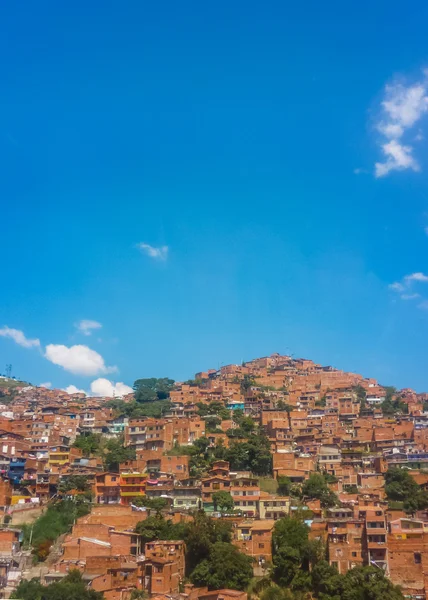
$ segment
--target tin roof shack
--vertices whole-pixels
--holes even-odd
[[[427,533],[424,529],[423,521],[407,518],[399,518],[389,523],[388,549],[389,553],[389,574],[391,581],[395,584],[400,585],[404,596],[414,598],[425,598],[428,580],[427,570],[428,566],[427,543]]]

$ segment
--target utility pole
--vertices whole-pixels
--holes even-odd
[[[12,364],[6,364],[6,377],[9,378],[11,377],[12,369]]]

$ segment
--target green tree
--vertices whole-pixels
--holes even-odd
[[[249,439],[244,442],[233,442],[227,450],[225,459],[229,462],[232,470],[248,470],[257,475],[270,475],[272,472],[272,455],[270,449],[270,441],[263,432],[256,432]]]
[[[208,416],[205,420],[205,427],[207,432],[212,433],[222,432],[221,428],[217,427],[220,425],[221,421],[220,417],[214,416]]]
[[[167,378],[147,378],[145,379],[139,379],[134,382],[135,400],[140,403],[151,402],[158,400],[165,400],[169,398],[169,394],[175,384],[174,380]]]
[[[120,463],[136,459],[135,450],[129,447],[125,447],[123,444],[123,439],[111,439],[107,441],[103,450],[103,457],[104,465],[106,470],[118,473]]]
[[[312,499],[319,499],[321,503],[321,506],[326,508],[335,506],[338,502],[337,496],[329,489],[325,476],[320,473],[312,473],[308,479],[302,484],[302,493],[303,495]]]
[[[247,393],[250,389],[252,387],[257,386],[256,382],[254,378],[247,374],[246,373],[240,383],[241,391],[243,394]]]
[[[300,569],[305,568],[307,571],[309,563],[309,550],[308,535],[309,529],[306,524],[299,520],[290,517],[286,517],[275,522],[272,538],[273,560],[272,578],[275,583],[284,587],[289,586]]]
[[[212,546],[217,542],[231,543],[231,524],[219,519],[213,519],[207,516],[203,511],[199,511],[194,517],[193,522],[189,523],[185,533],[184,540],[186,544],[186,573],[189,575],[202,560],[208,559]]]
[[[271,584],[263,590],[260,595],[260,600],[294,600],[295,596],[291,590],[282,588],[275,584]]]
[[[399,587],[392,584],[390,580],[387,578],[382,570],[376,567],[369,566],[367,567],[357,567],[347,572],[341,580],[340,593],[340,598],[344,600],[403,600],[404,597]]]
[[[292,482],[290,478],[286,476],[280,476],[277,478],[278,486],[278,493],[283,496],[289,496],[291,492],[292,486]]]
[[[135,402],[125,402],[118,399],[114,399],[107,402],[105,406],[113,409],[116,416],[124,415],[133,418],[140,418],[144,417],[161,418],[171,407],[171,402],[168,400],[157,400],[143,404]]]
[[[428,507],[428,493],[421,488],[406,470],[398,468],[390,468],[385,475],[385,490],[388,501],[400,501],[404,502],[404,508],[407,512],[412,513],[418,510],[422,510]]]
[[[230,493],[222,490],[223,491],[214,492],[212,496],[214,505],[215,512],[219,509],[222,513],[233,511],[234,507],[234,502],[232,497]]]
[[[144,590],[133,589],[130,596],[130,600],[148,600],[149,596],[147,592]]]
[[[43,586],[38,580],[34,579],[28,581],[22,580],[10,598],[24,600],[101,600],[105,597],[102,592],[97,592],[88,588],[83,580],[80,572],[76,570],[72,570],[61,581],[53,583],[47,586]]]
[[[89,494],[87,499],[90,499],[91,487],[87,477],[83,475],[69,475],[63,478],[62,478],[58,486],[58,491],[62,493],[66,493],[72,490],[76,490],[83,493]]]
[[[226,588],[245,591],[253,575],[252,561],[251,558],[240,552],[236,547],[229,543],[221,542],[216,542],[211,548],[207,559],[202,560],[193,571],[190,577],[192,583],[198,586],[208,586],[209,590]]]
[[[92,454],[94,454],[99,450],[100,446],[100,436],[92,433],[82,434],[77,436],[72,446],[81,449],[84,456],[88,457]]]
[[[146,519],[137,523],[135,531],[141,536],[142,542],[144,544],[154,540],[171,540],[184,539],[186,534],[187,525],[183,523],[174,524],[171,520],[166,520],[160,515],[146,517]]]
[[[49,506],[43,515],[36,520],[32,525],[23,525],[24,540],[24,544],[28,545],[31,537],[33,553],[39,560],[44,560],[49,552],[50,547],[57,537],[69,531],[76,519],[89,513],[90,511],[90,504],[86,502],[80,503],[70,500],[66,500],[57,502]]]
[[[148,514],[150,515],[152,510],[155,511],[156,516],[161,515],[162,511],[166,509],[169,505],[168,499],[159,497],[151,498],[146,496],[140,497],[142,498],[137,498],[134,502],[135,506],[140,506],[148,508]]]

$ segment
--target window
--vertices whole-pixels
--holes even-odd
[[[264,548],[264,543],[259,543],[258,547],[261,549]]]
[[[421,564],[421,553],[414,553],[414,560],[415,564]]]
[[[357,552],[352,552],[352,557],[357,557]]]

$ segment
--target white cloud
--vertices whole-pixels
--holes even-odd
[[[385,157],[384,162],[376,162],[375,167],[375,176],[379,178],[385,176],[393,170],[402,170],[411,169],[415,171],[420,170],[419,164],[413,156],[413,147],[399,141],[405,134],[409,130],[428,112],[428,74],[424,71],[424,79],[413,85],[406,86],[401,83],[385,86],[385,99],[381,102],[382,112],[382,117],[375,127],[387,141],[383,140],[380,145]],[[413,139],[418,140],[422,139],[423,135],[419,132]]]
[[[39,387],[48,388],[48,389],[52,387],[52,383],[50,382],[43,382],[45,383],[41,383],[40,382]]]
[[[82,393],[86,394],[85,390],[77,388],[75,385],[69,385],[63,390],[65,391],[69,394]]]
[[[396,282],[389,285],[388,287],[395,292],[397,292],[402,300],[412,300],[422,297],[418,292],[413,292],[411,288],[412,288],[414,283],[428,283],[428,276],[421,272],[415,272],[408,275],[404,276],[401,282]],[[428,301],[424,301],[418,306],[421,308],[428,308]]]
[[[89,336],[92,334],[92,330],[100,329],[102,326],[102,324],[94,320],[90,320],[84,319],[79,322],[75,325],[78,330],[82,333],[87,336]]]
[[[428,276],[421,272],[416,272],[405,276],[404,279],[407,282],[414,282],[412,281],[421,282],[428,282]]]
[[[399,125],[403,128],[408,128],[414,125],[428,109],[427,85],[425,80],[412,86],[407,87],[401,84],[387,85],[385,89],[385,93],[386,99],[381,103],[392,124]]]
[[[395,170],[413,169],[415,172],[421,169],[412,155],[412,147],[403,145],[395,140],[391,140],[391,141],[382,145],[382,149],[387,158],[384,163],[377,162],[375,165],[375,174],[378,178],[387,175],[390,171]]]
[[[21,330],[14,329],[7,326],[3,326],[5,327],[0,328],[0,336],[10,338],[16,342],[19,345],[25,348],[40,347],[40,339],[28,339]]]
[[[378,129],[385,137],[392,138],[399,138],[404,132],[404,130],[402,126],[397,124],[390,123],[388,124],[380,124],[378,125]]]
[[[121,382],[114,383],[104,378],[98,378],[91,383],[90,388],[91,394],[95,396],[108,397],[121,397],[125,395],[133,392],[133,389],[129,386]]]
[[[402,284],[398,282],[394,282],[388,286],[391,290],[399,292],[403,292],[405,290],[405,286]]]
[[[84,345],[74,345],[70,347],[64,345],[50,344],[46,346],[45,357],[51,362],[64,368],[65,370],[77,375],[84,375],[89,376],[114,372],[118,369],[115,367],[107,367],[102,356],[95,351]]]
[[[142,252],[148,256],[157,260],[166,261],[168,257],[169,248],[165,245],[160,247],[155,247],[150,245],[146,243],[140,243],[136,245],[140,250]]]

